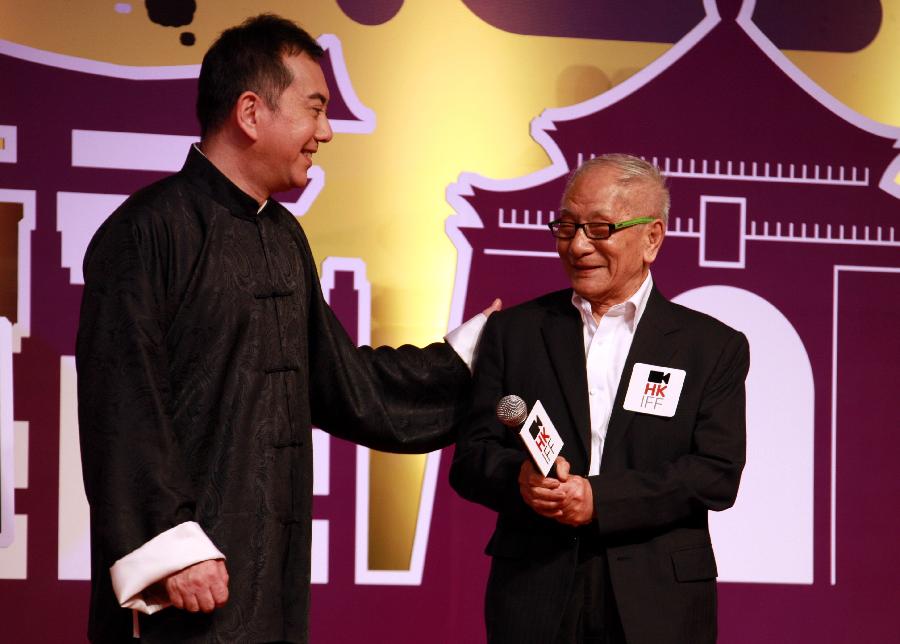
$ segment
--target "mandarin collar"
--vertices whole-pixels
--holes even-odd
[[[261,206],[254,198],[243,191],[227,177],[193,144],[188,153],[187,158],[181,171],[198,190],[206,194],[216,202],[227,209],[235,216],[246,219],[254,220],[266,210],[273,199],[269,199]]]

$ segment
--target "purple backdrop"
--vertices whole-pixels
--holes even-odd
[[[537,174],[502,183],[466,173],[447,192],[456,214],[447,223],[460,258],[453,304],[453,322],[467,317],[497,294],[509,305],[566,284],[545,225],[557,206],[566,171],[591,154],[622,150],[658,160],[671,179],[673,221],[653,278],[669,297],[711,285],[757,296],[779,311],[798,334],[813,377],[812,505],[796,509],[811,520],[810,580],[802,583],[721,583],[720,621],[723,642],[816,641],[881,642],[897,636],[892,611],[900,602],[900,551],[894,545],[900,521],[892,510],[900,504],[900,483],[891,468],[900,449],[900,414],[888,387],[900,344],[895,332],[900,276],[896,131],[851,113],[794,69],[733,2],[720,2],[721,19],[709,1],[691,24],[670,26],[672,41],[685,35],[668,54],[608,93],[575,107],[545,112],[531,127],[535,138],[547,149],[553,164]],[[34,194],[36,227],[19,247],[19,285],[24,271],[30,275],[30,329],[14,357],[15,419],[28,422],[29,482],[15,494],[16,514],[27,516],[27,579],[0,579],[4,642],[80,641],[86,629],[87,581],[59,579],[60,416],[61,358],[72,355],[81,289],[66,248],[68,195],[125,195],[167,173],[159,170],[86,167],[75,162],[74,130],[195,136],[194,79],[127,79],[64,68],[55,58],[32,63],[9,51],[0,54],[0,74],[8,100],[0,101],[0,126],[15,126],[17,161],[0,164],[0,202],[16,202],[9,194]],[[334,439],[331,443],[329,493],[316,498],[314,517],[329,522],[328,583],[313,586],[312,633],[315,642],[482,642],[481,604],[488,563],[482,552],[493,526],[492,513],[457,499],[447,484],[448,453],[441,460],[421,585],[356,585],[354,567],[356,447]],[[365,131],[367,117],[334,81],[341,68],[329,58],[325,66],[334,97],[329,113],[349,131]],[[346,327],[355,330],[365,297],[340,270],[330,299]],[[366,25],[388,20],[403,3],[391,1],[379,12],[347,0],[339,5]],[[868,20],[842,48],[859,45],[881,13],[867,4]],[[487,4],[471,0],[467,5],[480,12]],[[761,4],[771,22],[773,3]]]
[[[724,4],[721,21],[714,13],[671,51],[625,83],[579,106],[547,111],[532,124],[532,132],[554,160],[553,167],[521,179],[500,182],[465,174],[447,192],[458,213],[447,225],[460,253],[460,271],[466,280],[453,301],[457,319],[466,319],[490,296],[500,293],[508,305],[568,285],[545,225],[555,216],[567,171],[588,157],[621,150],[657,161],[669,177],[673,207],[666,241],[653,271],[655,281],[669,298],[704,286],[730,287],[772,304],[794,328],[809,359],[814,383],[813,508],[795,508],[813,516],[811,583],[720,583],[720,627],[722,642],[887,641],[898,634],[889,617],[900,600],[898,547],[900,488],[890,466],[900,451],[900,412],[890,395],[874,400],[900,352],[900,343],[894,334],[900,291],[900,187],[892,181],[900,168],[895,147],[900,132],[856,116],[818,88],[787,61],[731,3]],[[749,442],[765,429],[749,423]],[[761,361],[751,335],[751,362]],[[740,310],[731,324],[743,328]]]

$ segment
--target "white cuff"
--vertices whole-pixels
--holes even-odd
[[[488,316],[484,313],[479,313],[450,332],[444,337],[445,341],[455,350],[460,357],[468,366],[471,372],[474,368],[474,362],[477,352],[477,346],[482,332]]]
[[[224,554],[219,551],[196,522],[189,520],[161,533],[114,563],[110,570],[114,593],[121,606],[148,614],[152,614],[171,605],[166,596],[145,596],[144,592],[147,587],[171,574],[202,561],[225,558]]]

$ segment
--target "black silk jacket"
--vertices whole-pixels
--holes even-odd
[[[468,397],[469,371],[450,346],[440,343],[424,348],[356,348],[324,301],[307,239],[293,215],[272,199],[258,215],[258,205],[192,147],[182,171],[134,194],[102,225],[91,242],[84,261],[85,286],[77,343],[79,419],[84,482],[91,510],[92,584],[89,636],[95,642],[127,642],[132,633],[132,612],[117,606],[108,569],[116,561],[164,531],[186,521],[197,521],[228,560],[230,600],[210,616],[169,608],[140,620],[142,642],[219,642],[308,641],[312,482],[312,423],[334,435],[381,450],[424,453],[451,443]]]

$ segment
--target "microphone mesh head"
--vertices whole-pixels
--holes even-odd
[[[527,417],[527,406],[524,400],[520,397],[516,395],[505,395],[498,403],[496,410],[496,414],[499,421],[508,427],[514,428],[524,423]]]

